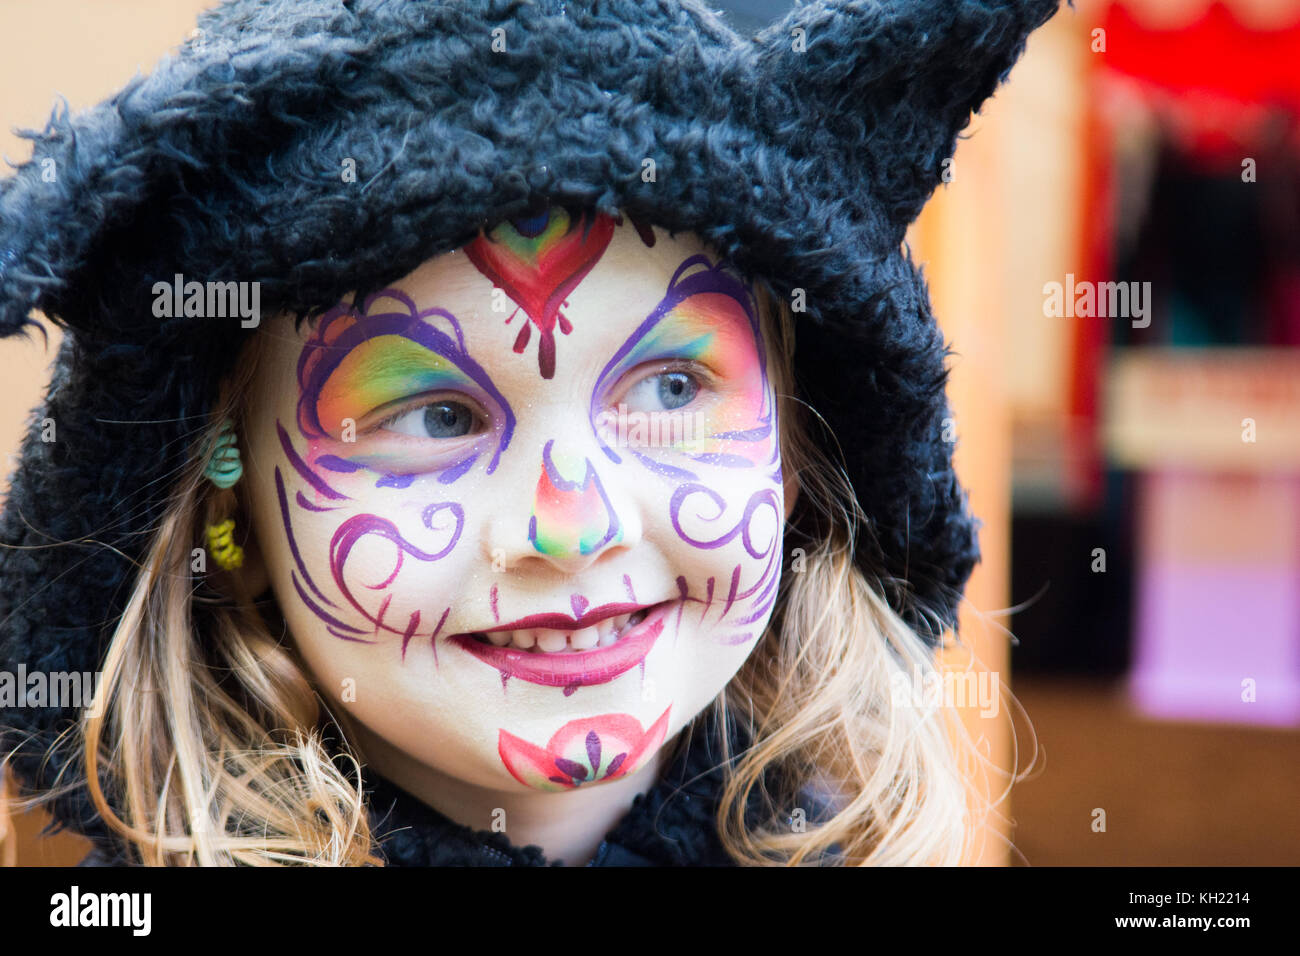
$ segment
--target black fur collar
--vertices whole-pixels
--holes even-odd
[[[625,817],[607,834],[590,866],[735,866],[719,841],[714,820],[725,773],[720,749],[698,723],[689,741],[654,787],[637,797]],[[456,823],[370,770],[364,772],[373,830],[381,841],[381,850],[390,866],[536,866],[563,865],[561,860],[548,860],[538,846],[515,847],[504,833],[476,830]]]

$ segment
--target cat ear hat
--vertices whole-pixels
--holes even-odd
[[[0,671],[97,671],[174,476],[184,463],[249,330],[242,322],[154,314],[154,284],[174,278],[260,283],[260,314],[322,312],[352,292],[374,291],[473,239],[486,226],[525,215],[544,200],[695,234],[781,300],[804,303],[796,317],[796,386],[834,433],[820,437],[841,458],[869,520],[856,543],[856,559],[910,625],[937,646],[979,555],[976,533],[943,433],[946,350],[921,277],[902,246],[905,232],[937,185],[961,129],[1009,73],[1031,32],[1054,14],[1059,0],[824,0],[802,4],[752,38],[740,36],[694,0],[232,0],[204,13],[190,42],[108,100],[74,116],[58,109],[34,140],[34,156],[0,184],[0,337],[28,332],[38,309],[66,330],[47,400],[31,421],[0,521]],[[63,768],[62,757],[41,765],[42,749],[79,717],[76,708],[7,708],[5,749],[27,740],[12,764],[23,778],[42,788]],[[75,795],[54,807],[57,819],[86,831],[95,814]]]

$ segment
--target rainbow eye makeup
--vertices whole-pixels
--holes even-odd
[[[468,353],[459,321],[448,311],[436,307],[420,311],[412,299],[400,291],[387,289],[368,298],[362,311],[344,303],[325,313],[300,357],[298,423],[305,438],[348,446],[363,432],[366,447],[351,446],[349,455],[323,455],[317,460],[327,469],[346,472],[366,468],[388,476],[440,469],[458,477],[478,459],[479,451],[450,464],[430,459],[430,448],[443,443],[462,448],[476,436],[496,435],[496,448],[487,465],[487,474],[494,470],[513,433],[516,418],[509,404],[483,369]],[[413,453],[414,441],[424,446]]]
[[[778,454],[772,426],[772,399],[768,385],[756,313],[749,292],[739,280],[701,255],[683,261],[658,307],[621,346],[602,371],[592,397],[591,410],[606,456],[621,463],[624,450],[666,477],[695,478],[694,471],[661,461],[664,452],[707,464],[744,468],[775,463]],[[657,412],[673,413],[677,409],[688,416],[677,441],[647,443],[624,439],[622,423],[626,418]],[[607,440],[616,421],[619,440]],[[637,372],[644,365],[651,381]]]
[[[360,425],[375,412],[419,394],[460,389],[477,391],[471,379],[447,358],[402,335],[378,335],[362,341],[348,353],[322,384],[315,406],[316,419],[325,433],[337,438],[343,420],[349,418]]]

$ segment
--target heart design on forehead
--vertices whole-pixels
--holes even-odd
[[[559,311],[567,296],[595,266],[610,243],[616,223],[613,218],[601,214],[592,218],[584,211],[575,222],[566,210],[556,207],[531,217],[505,221],[464,247],[471,263],[522,308],[532,323],[522,326],[512,349],[521,354],[529,342],[533,324],[539,330],[539,371],[544,379],[555,377],[555,326],[568,335],[573,326]]]

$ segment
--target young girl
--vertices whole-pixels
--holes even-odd
[[[93,707],[52,698],[34,707],[1,698],[8,769],[66,825],[96,840],[95,863],[182,864],[755,865],[957,863],[972,828],[950,712],[897,690],[922,686],[979,551],[943,431],[944,350],[919,275],[899,246],[974,110],[992,93],[1056,0],[804,4],[750,41],[695,3],[234,2],[205,13],[193,43],[94,111],[51,119],[30,161],[0,187],[0,333],[19,333],[36,307],[68,329],[46,406],[32,423],[0,527],[0,613],[5,671],[99,674]]]

